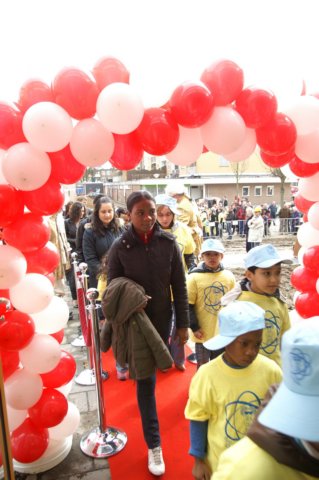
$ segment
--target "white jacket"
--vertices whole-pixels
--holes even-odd
[[[248,235],[248,242],[253,243],[261,243],[262,241],[263,236],[264,232],[264,221],[262,216],[261,215],[257,216],[254,215],[250,220],[248,220],[247,224],[249,228]]]

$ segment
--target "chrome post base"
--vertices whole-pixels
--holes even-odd
[[[93,369],[85,369],[75,378],[75,382],[79,385],[86,386],[91,386],[96,384],[96,379],[95,374]]]
[[[105,458],[116,454],[122,450],[125,446],[127,442],[127,436],[125,432],[121,430],[117,429],[113,427],[107,427],[104,433],[99,429],[101,428],[97,427],[92,430],[85,433],[80,442],[80,447],[83,453],[91,457],[96,458]]]
[[[80,336],[74,339],[71,343],[72,346],[79,347],[84,347],[86,346],[83,335],[80,335]]]

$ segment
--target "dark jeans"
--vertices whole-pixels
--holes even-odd
[[[69,286],[72,298],[72,300],[77,300],[77,297],[75,280],[73,266],[70,269],[65,271],[67,282]]]
[[[149,449],[151,449],[160,446],[161,442],[160,442],[159,425],[156,406],[155,391],[156,377],[155,374],[150,377],[142,380],[137,380],[137,399],[141,417],[144,436],[144,438]]]

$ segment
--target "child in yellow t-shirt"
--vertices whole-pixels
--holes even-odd
[[[250,302],[243,302],[234,301],[220,311],[218,315],[220,334],[205,342],[205,348],[215,350],[225,348],[224,353],[201,367],[196,373],[192,379],[189,391],[189,397],[185,410],[185,417],[190,420],[190,430],[191,444],[189,452],[194,457],[195,461],[192,473],[195,478],[209,478],[216,468],[219,457],[224,450],[245,436],[248,429],[270,385],[281,382],[282,376],[280,367],[273,361],[263,356],[258,354],[261,343],[263,330],[265,326],[265,310]]]
[[[290,259],[281,258],[278,252],[274,246],[270,244],[265,244],[260,246],[255,247],[248,252],[244,259],[246,270],[245,277],[240,283],[236,285],[235,289],[227,294],[221,300],[222,305],[227,305],[228,301],[233,301],[234,299],[248,301],[255,303],[265,310],[266,327],[263,333],[263,338],[260,353],[267,356],[281,365],[281,356],[280,349],[282,334],[290,328],[290,320],[287,306],[280,292],[279,288],[281,277],[281,263],[292,263]]]
[[[201,249],[201,256],[203,260],[199,265],[191,270],[187,278],[187,286],[189,302],[190,318],[190,325],[192,332],[189,337],[195,344],[195,352],[198,369],[203,363],[206,363],[217,355],[206,348],[202,343],[214,336],[217,322],[217,314],[221,307],[220,300],[224,295],[235,287],[235,278],[232,272],[223,268],[222,261],[225,248],[219,240],[212,239],[208,239],[203,242]]]

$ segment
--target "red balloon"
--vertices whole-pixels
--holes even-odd
[[[291,151],[294,147],[297,137],[296,127],[290,118],[286,115],[282,113],[276,113],[274,117],[263,127],[256,129],[257,142],[262,150],[266,153],[273,155],[280,155]]]
[[[254,87],[244,88],[237,98],[235,103],[235,107],[238,112],[243,118],[248,128],[259,128],[265,126],[274,116],[277,110],[277,100],[275,96],[272,92]]]
[[[51,89],[46,83],[40,80],[36,79],[30,79],[25,82],[20,89],[19,95],[19,99],[17,105],[21,112],[25,113],[24,112],[33,105],[40,102],[54,102],[53,97]]]
[[[0,226],[4,227],[8,225],[14,221],[23,214],[24,210],[24,206],[22,193],[10,185],[2,184],[0,186],[0,203],[1,207],[0,212]]]
[[[167,110],[160,108],[150,108],[145,110],[143,119],[137,130],[138,135],[142,146],[145,151],[153,155],[159,156],[167,154],[174,149],[177,144],[179,137],[179,132],[178,125],[172,115]]]
[[[63,107],[69,114],[72,117],[79,120],[95,116],[96,110],[96,104],[99,93],[96,83],[84,72],[75,68],[65,68],[57,74],[53,82],[52,87],[53,97],[56,103]]]
[[[315,245],[317,246],[313,246],[306,249],[303,255],[303,262],[305,267],[309,270],[316,273],[317,277],[319,274],[319,245]]]
[[[40,398],[37,403],[27,410],[30,418],[34,424],[38,427],[45,428],[50,428],[55,426],[59,424],[63,419],[66,415],[68,411],[68,404],[67,400],[63,394],[57,390],[52,388],[44,389]]]
[[[136,131],[124,135],[114,134],[113,135],[115,143],[114,150],[111,158],[109,161],[114,167],[120,170],[130,170],[134,168],[139,164],[143,157],[143,149],[140,142]]]
[[[311,201],[304,198],[299,194],[301,193],[297,193],[294,198],[294,201],[295,205],[299,211],[304,213],[306,214],[310,208],[314,203],[317,203],[315,201]]]
[[[290,161],[295,155],[294,150],[291,150],[286,153],[279,155],[275,155],[267,153],[261,150],[260,151],[260,155],[264,163],[272,168],[279,168],[285,165],[290,162]]]
[[[214,63],[204,70],[200,78],[200,79],[209,89],[213,95],[215,105],[227,105],[235,100],[243,89],[244,81],[244,74],[242,69],[237,64],[230,60],[221,60]]]
[[[9,291],[9,289],[0,289],[0,298],[5,298],[10,300]]]
[[[51,162],[51,173],[50,177],[55,179],[58,182],[62,184],[71,184],[75,183],[81,179],[85,171],[86,167],[78,162],[73,156],[70,149],[69,144],[65,148],[59,151],[48,154],[50,158]]]
[[[303,161],[296,156],[289,162],[289,164],[290,170],[298,177],[306,177],[311,176],[319,171],[319,163],[308,163]]]
[[[175,89],[170,99],[169,104],[171,112],[177,123],[187,128],[193,128],[201,126],[208,120],[212,113],[214,104],[213,96],[207,87],[200,83],[190,82],[186,82]]]
[[[38,273],[43,275],[47,275],[53,272],[57,267],[59,265],[60,257],[57,247],[51,242],[48,242],[45,246],[35,251],[29,252],[25,252],[24,255],[27,261],[27,273]]]
[[[57,212],[62,209],[64,202],[64,194],[61,187],[60,183],[55,179],[50,177],[44,185],[37,189],[30,191],[24,191],[23,194],[24,203],[30,211],[36,214],[47,216],[51,215]]]
[[[73,378],[76,372],[76,363],[74,357],[66,351],[62,350],[61,353],[61,358],[57,366],[50,372],[40,375],[43,381],[44,387],[58,388],[70,382]]]
[[[12,456],[16,461],[23,463],[30,463],[36,461],[43,455],[47,448],[49,443],[49,434],[47,428],[42,428],[34,424],[30,418],[27,418],[19,427],[12,432],[11,437]]]
[[[53,333],[50,334],[51,336],[57,340],[59,344],[61,344],[64,338],[64,329],[61,329],[60,331]]]
[[[291,274],[291,283],[295,288],[297,290],[301,292],[316,291],[316,283],[318,278],[318,274],[309,269],[302,266],[297,266]]]
[[[97,84],[98,88],[101,90],[106,86],[112,83],[119,82],[128,84],[130,75],[124,64],[117,59],[113,57],[102,57],[94,66],[92,72]]]
[[[35,331],[35,326],[32,318],[28,315],[24,313],[17,310],[13,310],[5,313],[4,318],[0,323],[0,348],[5,350],[16,351],[20,350],[26,347],[31,341],[34,335]]]
[[[43,247],[49,240],[50,236],[50,228],[47,222],[39,215],[32,213],[24,213],[20,218],[3,229],[3,237],[5,242],[23,252],[31,252]]]
[[[314,316],[319,316],[319,296],[317,292],[311,291],[312,292],[307,292],[299,294],[296,299],[295,303],[295,307],[299,315],[303,318],[310,318]]]
[[[17,351],[13,351],[5,350],[0,349],[0,360],[2,364],[2,368],[4,377],[4,381],[5,380],[17,370],[19,366],[20,361],[19,354]]]
[[[6,103],[0,101],[0,148],[7,149],[17,143],[24,142],[26,141],[22,128],[22,113],[16,110]]]

